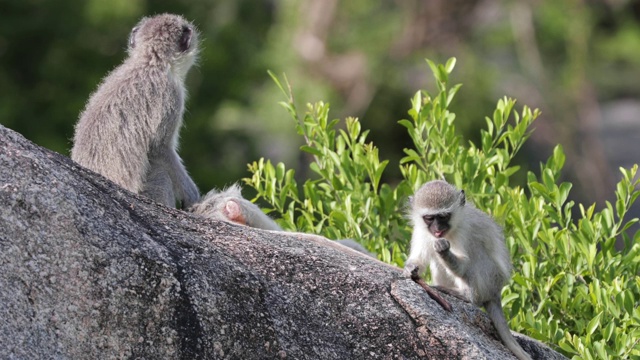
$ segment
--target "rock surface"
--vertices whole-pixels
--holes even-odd
[[[488,318],[476,307],[447,296],[455,311],[447,314],[418,285],[401,277],[401,271],[370,258],[327,245],[328,239],[262,231],[198,218],[178,210],[166,208],[122,189],[60,155],[34,145],[15,132],[0,126],[0,335],[0,359],[439,359],[452,358],[485,359],[514,358],[499,341]],[[536,359],[554,359],[563,357],[534,340],[519,336],[520,344]]]

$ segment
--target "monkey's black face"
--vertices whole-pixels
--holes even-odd
[[[179,48],[181,52],[183,52],[187,51],[190,47],[191,43],[192,35],[193,32],[191,28],[185,25],[183,25],[182,30],[182,34],[179,41]]]
[[[441,214],[425,215],[422,217],[430,233],[437,238],[443,237],[450,228],[451,213],[439,213]]]

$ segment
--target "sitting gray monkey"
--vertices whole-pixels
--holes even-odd
[[[75,128],[74,143],[70,157],[79,164],[101,174],[129,191],[142,194],[167,206],[176,207],[176,199],[182,208],[186,208],[198,201],[200,195],[197,187],[187,172],[177,152],[179,132],[182,125],[186,92],[184,83],[187,72],[194,63],[198,52],[198,34],[194,25],[177,15],[165,14],[143,18],[132,31],[130,35],[127,58],[105,78],[90,98]]]

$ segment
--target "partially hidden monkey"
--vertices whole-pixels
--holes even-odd
[[[193,213],[207,218],[235,223],[265,230],[283,231],[281,227],[272,219],[267,215],[256,205],[250,201],[243,198],[241,194],[241,189],[239,185],[235,184],[221,191],[215,190],[211,191],[203,197],[202,201],[196,204],[190,209]],[[362,245],[351,239],[336,240],[337,243],[372,257],[376,257],[366,250]]]
[[[515,340],[508,327],[501,304],[501,290],[508,280],[512,270],[512,265],[501,228],[486,214],[467,202],[464,192],[444,181],[437,180],[425,183],[412,197],[410,214],[413,225],[413,230],[410,253],[405,266],[405,275],[415,278],[423,273],[427,264],[430,268],[433,285],[485,308],[504,344],[521,360],[531,359]]]
[[[169,14],[164,14],[151,17],[144,17],[133,29],[129,37],[128,56],[124,62],[107,75],[89,100],[75,128],[74,143],[70,157],[81,165],[101,174],[129,191],[142,194],[167,206],[175,207],[177,201],[181,207],[186,208],[197,202],[200,196],[198,188],[188,174],[177,152],[179,132],[182,125],[186,92],[184,83],[187,72],[194,63],[198,53],[198,34],[195,26],[180,16]]]
[[[250,201],[243,198],[241,194],[241,189],[239,185],[234,184],[221,191],[216,189],[212,190],[203,196],[202,200],[189,209],[192,213],[211,219],[225,221],[267,230],[283,231],[278,225],[256,205]]]

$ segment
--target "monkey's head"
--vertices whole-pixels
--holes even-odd
[[[128,51],[131,56],[138,54],[150,57],[149,61],[168,62],[173,67],[177,68],[181,74],[185,75],[188,70],[195,62],[198,51],[198,32],[194,25],[180,16],[171,14],[163,14],[144,18],[132,29],[129,39]]]
[[[440,180],[436,180],[425,183],[415,194],[411,199],[411,213],[414,226],[425,226],[432,235],[437,238],[445,237],[448,231],[456,226],[457,220],[458,210],[465,205],[465,195],[463,190],[459,190],[445,181]]]
[[[246,225],[246,219],[241,206],[240,202],[242,198],[240,185],[235,184],[221,191],[215,189],[206,194],[200,202],[192,206],[189,210],[194,213],[205,217],[211,219],[237,223],[242,225]]]

